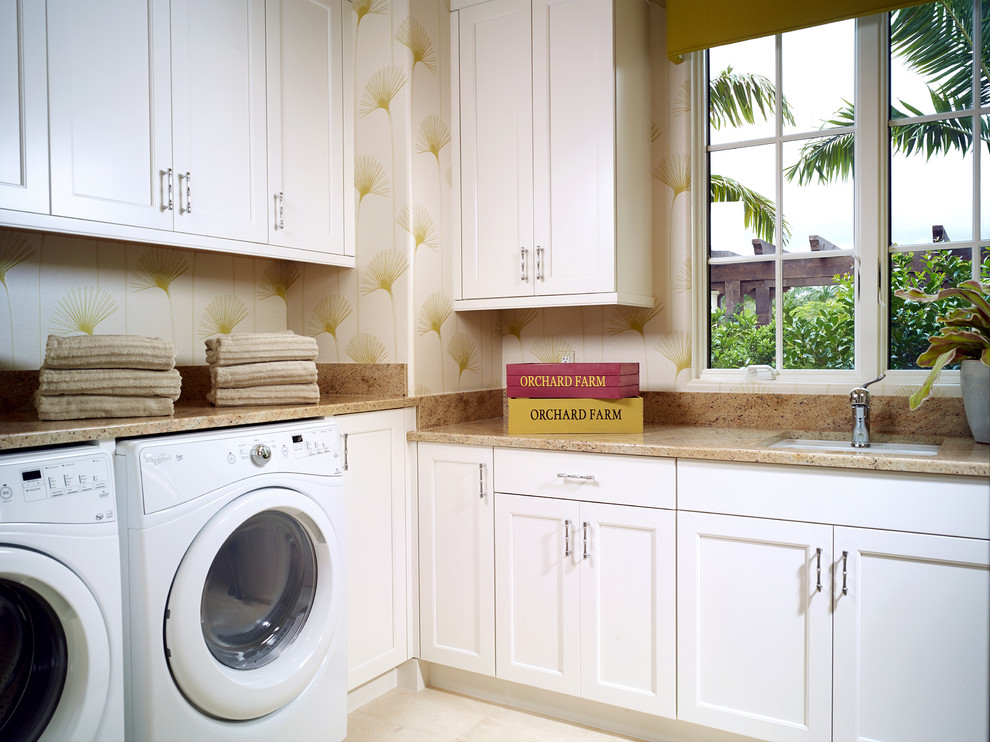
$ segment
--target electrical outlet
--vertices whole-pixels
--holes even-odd
[[[561,353],[560,358],[560,363],[573,363],[575,360],[575,351],[569,350]]]

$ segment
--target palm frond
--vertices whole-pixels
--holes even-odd
[[[217,296],[207,305],[200,322],[200,337],[207,337],[218,334],[231,334],[236,326],[246,318],[249,313],[243,301],[234,294]]]
[[[300,265],[290,261],[280,260],[265,269],[258,285],[258,299],[261,300],[277,296],[286,301],[288,291],[301,275]]]
[[[365,86],[361,101],[361,117],[366,116],[380,109],[390,116],[390,103],[406,83],[406,77],[402,70],[393,66],[383,68],[375,72]]]
[[[687,332],[673,332],[661,336],[655,344],[656,349],[673,364],[676,370],[675,381],[680,372],[691,367],[692,360],[691,337]]]
[[[389,184],[383,166],[372,156],[364,155],[356,158],[354,172],[354,186],[358,193],[358,204],[368,195],[376,195],[385,197],[389,195]]]
[[[439,155],[441,151],[450,141],[450,132],[447,124],[439,115],[429,115],[421,122],[417,138],[417,153],[432,153],[439,163]]]
[[[408,263],[402,252],[396,249],[386,249],[372,257],[361,280],[361,294],[366,295],[378,290],[384,290],[391,296],[394,283],[408,268]]]
[[[682,193],[691,190],[691,160],[689,155],[668,155],[652,169],[652,175],[673,190],[675,198]]]
[[[521,343],[521,334],[523,329],[537,317],[537,310],[530,308],[528,309],[517,309],[503,310],[499,311],[497,320],[494,331],[496,337],[503,337],[509,335],[514,335]]]
[[[452,303],[449,297],[440,292],[434,292],[427,297],[422,306],[417,326],[418,334],[423,335],[434,331],[440,338],[443,325],[452,313]]]
[[[60,299],[51,320],[51,331],[62,334],[77,332],[93,335],[97,326],[118,309],[116,302],[108,292],[95,286],[90,286],[74,289]]]
[[[136,264],[132,278],[131,284],[134,291],[140,291],[153,288],[159,288],[168,296],[172,282],[189,270],[190,264],[184,255],[176,251],[163,249],[150,249],[142,254]]]
[[[317,303],[312,312],[308,325],[308,335],[315,337],[322,333],[327,333],[336,339],[337,330],[342,323],[352,312],[351,304],[342,296],[336,294],[326,296]]]
[[[764,76],[750,73],[735,73],[730,65],[710,81],[709,91],[710,101],[710,117],[712,128],[719,129],[728,126],[734,127],[756,123],[758,113],[761,120],[769,120],[773,115],[776,103],[776,90],[772,82]],[[789,103],[784,97],[782,107],[782,117],[787,123],[794,124],[795,119]]]
[[[479,362],[476,348],[470,337],[461,331],[453,335],[448,343],[447,348],[448,355],[453,359],[459,370],[458,379],[458,386],[460,382],[460,378],[464,371],[479,372]]]
[[[665,305],[661,300],[657,300],[652,308],[619,306],[615,308],[609,326],[609,334],[614,335],[629,331],[636,332],[645,338],[645,325],[665,309]]]
[[[356,363],[374,364],[387,362],[388,358],[385,346],[379,338],[368,333],[359,333],[349,340],[345,348],[345,353]]]
[[[367,15],[383,15],[387,14],[389,8],[389,4],[388,0],[354,0],[352,3],[352,8],[357,17],[356,27],[359,27],[362,19]]]
[[[402,210],[397,218],[397,223],[414,238],[415,246],[414,250],[418,250],[421,244],[436,250],[438,246],[436,230],[428,210],[422,205],[416,204],[411,206],[407,205]]]
[[[555,336],[544,336],[536,339],[529,351],[540,363],[561,363],[565,357],[569,357],[574,353],[574,349],[565,339]]]
[[[744,227],[752,230],[759,237],[768,242],[773,242],[776,226],[776,209],[773,201],[731,178],[713,174],[710,178],[710,198],[712,203],[742,202],[744,209]],[[787,244],[791,235],[786,219],[782,221],[783,243]]]
[[[418,62],[434,73],[437,69],[436,59],[429,34],[421,22],[412,17],[406,17],[400,24],[395,33],[395,39],[409,49],[412,54],[413,69]]]
[[[6,274],[14,267],[34,255],[34,251],[24,235],[14,232],[2,231],[0,235],[0,281],[6,289]]]

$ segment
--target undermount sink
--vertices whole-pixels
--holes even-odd
[[[908,443],[874,442],[869,447],[861,448],[853,448],[849,441],[844,441],[809,439],[783,439],[772,444],[768,447],[775,449],[850,453],[907,455],[912,456],[936,456],[939,451],[939,445]]]

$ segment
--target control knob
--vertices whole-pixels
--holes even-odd
[[[263,466],[268,463],[272,456],[272,450],[267,444],[259,443],[252,448],[250,456],[253,463],[259,466]]]

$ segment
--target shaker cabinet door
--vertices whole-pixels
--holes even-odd
[[[169,171],[172,167],[170,105],[170,34],[168,0],[105,0],[81,3],[74,0],[50,0],[47,4],[51,181],[52,215],[168,230],[172,229],[173,212],[169,208]]]

